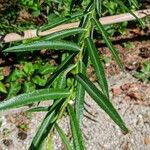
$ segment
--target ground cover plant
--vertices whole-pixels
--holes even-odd
[[[12,108],[16,108],[34,103],[39,103],[42,101],[51,101],[54,103],[49,106],[32,108],[28,111],[34,112],[39,111],[47,111],[47,113],[33,140],[29,149],[42,149],[45,145],[49,145],[50,141],[53,137],[53,134],[57,131],[62,139],[67,149],[84,149],[85,147],[80,128],[82,121],[84,106],[84,102],[85,92],[87,92],[93,99],[111,118],[121,129],[124,133],[128,133],[128,130],[120,116],[112,104],[109,95],[108,86],[103,64],[100,58],[95,45],[94,40],[95,33],[100,34],[120,68],[123,69],[123,67],[117,52],[112,44],[104,27],[99,21],[99,19],[102,15],[102,6],[101,1],[97,0],[88,2],[84,11],[76,12],[72,12],[73,8],[82,6],[82,1],[71,1],[69,9],[70,15],[66,17],[61,17],[47,24],[40,27],[39,30],[42,31],[55,27],[63,23],[69,22],[75,19],[80,20],[80,24],[77,28],[62,30],[38,39],[39,40],[31,40],[19,45],[5,49],[2,53],[22,53],[26,52],[30,53],[34,53],[39,50],[58,51],[62,57],[61,62],[57,68],[46,64],[45,68],[41,69],[44,65],[37,66],[34,64],[25,62],[22,69],[18,70],[14,70],[8,80],[8,82],[14,82],[13,78],[20,78],[29,82],[28,84],[24,83],[26,93],[10,98],[12,95],[8,94],[8,99],[0,103],[0,110],[4,111]],[[73,140],[73,147],[70,143],[63,130],[59,126],[59,120],[67,113],[70,120],[71,129]],[[90,81],[86,75],[87,66],[89,61],[92,64],[96,74],[99,86],[98,88]],[[124,3],[115,0],[111,7],[122,6],[124,10],[129,11]],[[7,91],[0,81],[1,85],[0,91],[6,93]],[[136,1],[129,1],[135,8],[137,5]],[[35,88],[35,84],[38,85],[38,90],[33,90],[33,92],[28,92]],[[3,76],[0,73],[0,80],[3,80]],[[43,75],[47,78],[42,80]],[[41,76],[37,76],[39,72]],[[21,76],[15,76],[16,74]],[[17,88],[20,90],[21,87]]]

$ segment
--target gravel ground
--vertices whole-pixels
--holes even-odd
[[[117,88],[125,84],[135,84],[140,85],[140,83],[130,75],[126,73],[122,73],[110,78],[109,79],[112,102],[118,110],[122,116],[127,125],[131,132],[125,136],[120,130],[111,120],[91,99],[87,94],[86,97],[86,102],[85,107],[89,112],[84,111],[85,116],[83,119],[83,134],[85,138],[86,148],[88,150],[149,150],[150,148],[150,95],[148,91],[150,91],[150,86],[143,84],[146,88],[141,89],[137,86],[137,90],[144,94],[142,97],[135,95],[131,97],[131,93],[126,92],[131,92],[131,88],[126,87],[127,89],[124,88],[125,92],[119,88]],[[18,128],[18,120],[15,118],[22,118],[24,115],[17,110],[17,114],[15,110],[7,115],[1,116],[0,120],[1,124],[0,131],[0,150],[21,150],[19,149],[25,150],[29,147],[31,140],[40,122],[44,116],[44,113],[40,113],[34,114],[31,118],[26,115],[23,121],[24,123],[28,124],[28,125],[26,134],[22,134],[26,132],[22,131]],[[64,149],[62,145],[57,136],[54,138],[56,139],[53,150],[60,150]],[[68,120],[64,118],[60,123],[69,135],[69,129],[68,131],[69,125]],[[21,139],[19,135],[20,131],[22,133]],[[133,85],[132,88],[133,91]]]

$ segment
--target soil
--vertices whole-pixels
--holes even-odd
[[[85,109],[82,127],[87,150],[100,150],[98,149],[107,150],[148,150],[150,147],[150,111],[150,95],[148,91],[150,91],[150,85],[145,84],[138,81],[134,78],[128,73],[123,73],[123,72],[111,77],[110,76],[109,81],[110,93],[112,102],[122,116],[125,122],[130,130],[130,134],[124,135],[119,129],[106,114],[106,113],[102,111],[88,95],[86,95]],[[45,113],[28,114],[24,113],[20,110],[16,110],[1,117],[0,121],[2,122],[0,130],[0,145],[2,150],[19,150],[21,146],[23,150],[27,150],[34,135],[40,123],[45,115]],[[63,118],[60,122],[60,126],[62,126],[68,136],[70,135],[69,128],[70,130],[68,118]],[[54,150],[60,150],[64,149],[64,147],[56,133],[55,139]],[[43,106],[47,104],[47,102],[40,104]]]
[[[97,150],[101,149],[108,150],[149,150],[150,148],[150,85],[146,83],[139,81],[132,76],[134,72],[138,70],[141,66],[143,62],[150,61],[150,29],[145,30],[147,31],[142,31],[138,28],[128,30],[126,35],[121,37],[117,36],[112,39],[115,46],[125,67],[125,71],[121,72],[115,61],[112,58],[111,54],[106,46],[101,42],[97,41],[97,46],[101,57],[105,59],[107,57],[109,61],[106,63],[105,67],[109,82],[110,92],[112,102],[116,107],[126,123],[130,130],[130,133],[126,135],[123,135],[119,128],[114,124],[111,120],[93,101],[87,94],[86,99],[84,116],[83,123],[83,131],[87,150]],[[18,150],[22,147],[22,150],[27,150],[35,133],[36,130],[45,114],[45,113],[28,114],[19,110],[14,110],[13,112],[1,116],[0,120],[1,124],[0,131],[0,150]],[[4,66],[4,73],[6,77],[10,74],[11,68],[8,64],[6,60],[0,56],[0,65]],[[60,150],[64,149],[63,145],[57,135],[56,135],[55,139],[54,150]],[[69,123],[67,118],[63,118],[60,124],[65,130],[68,136],[69,134]],[[89,65],[87,73],[88,72],[91,81],[96,82],[95,74],[91,65]],[[130,47],[125,46],[125,42],[130,42]],[[10,61],[16,61],[12,59],[14,57],[9,57]],[[41,104],[45,106],[45,103]]]

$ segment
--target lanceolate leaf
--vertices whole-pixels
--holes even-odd
[[[80,83],[77,83],[76,95],[75,100],[75,106],[77,119],[79,120],[79,123],[80,125],[83,117],[84,105],[85,90]],[[79,65],[79,72],[85,74],[86,74],[86,66],[83,61],[84,60],[80,60]]]
[[[29,112],[44,112],[49,110],[49,107],[45,107],[47,106],[43,107],[35,107],[28,110],[26,111]]]
[[[29,93],[22,94],[7,100],[0,103],[0,111],[13,108],[17,108],[23,106],[34,103],[34,102],[38,102],[42,101],[51,100],[55,99],[64,98],[68,97],[70,93],[68,90],[62,90],[58,89],[60,90],[52,89],[43,89],[41,90],[37,90],[33,92]]]
[[[88,48],[90,58],[93,66],[96,73],[96,74],[98,81],[99,84],[104,94],[108,97],[109,97],[109,93],[108,86],[105,73],[103,65],[100,59],[99,55],[95,46],[92,39],[91,38],[87,38],[86,40],[87,50]]]
[[[43,142],[49,133],[49,132],[53,130],[54,124],[57,118],[57,114],[54,110],[53,112],[48,112],[46,116],[43,120],[43,121],[40,126],[37,132],[36,133],[36,134],[33,139],[31,144],[29,150],[34,150],[38,149],[41,143],[43,143]]]
[[[76,67],[74,66],[76,65],[69,65],[71,66],[67,66],[69,67],[58,76],[58,79],[55,80],[57,80],[56,84],[56,88],[59,89],[61,89],[66,88],[67,82],[67,74]],[[55,82],[55,81],[54,80],[54,82]]]
[[[35,41],[37,42],[33,42],[26,44],[22,44],[18,46],[11,47],[4,50],[4,52],[18,52],[33,51],[44,49],[62,50],[75,51],[80,51],[80,47],[76,44],[72,42],[64,41]]]
[[[55,78],[67,67],[76,55],[76,53],[69,55],[56,69],[53,74],[49,77],[47,83],[46,82],[46,87],[50,87]]]
[[[117,52],[114,47],[108,36],[108,35],[103,26],[100,22],[93,18],[93,20],[98,29],[101,33],[106,44],[110,50],[114,58],[120,67],[123,68],[122,64]]]
[[[71,28],[73,29],[60,30],[62,31],[55,32],[46,36],[47,37],[42,38],[42,40],[53,40],[58,39],[56,40],[61,39],[62,39],[66,37],[68,37],[72,35],[74,35],[79,33],[83,33],[87,30],[83,28]]]
[[[102,14],[102,9],[101,11],[102,7],[102,0],[96,0],[96,4],[95,2],[96,6],[96,9],[97,13],[99,16],[100,18]]]
[[[36,150],[38,149],[40,144],[43,143],[43,142],[47,136],[50,132],[53,132],[54,126],[57,120],[58,116],[58,114],[62,105],[64,101],[58,100],[60,102],[55,101],[53,105],[51,107],[43,120],[43,121],[40,126],[33,139],[29,149],[32,150]]]
[[[62,18],[57,18],[52,22],[51,22],[48,24],[41,27],[40,26],[40,31],[42,31],[47,30],[62,24],[70,21],[76,18],[83,16],[85,14],[82,12],[77,12],[79,13],[75,13],[69,16],[67,16],[63,18],[61,17]]]
[[[71,129],[73,137],[74,149],[75,150],[84,150],[83,140],[81,131],[79,125],[79,123],[77,119],[74,111],[72,107],[73,106],[68,105],[68,107],[67,107],[70,118]]]
[[[63,70],[63,72],[59,74],[59,75],[53,83],[55,86],[55,88],[60,89],[66,88],[66,74],[64,72]]]
[[[138,20],[142,27],[143,29],[144,27],[143,21],[134,14],[123,2],[119,0],[115,0],[115,2],[119,4],[121,8],[122,7],[123,8],[133,16]],[[133,2],[133,1],[132,0],[132,2]],[[135,4],[135,3],[134,2],[134,4]]]
[[[83,87],[87,92],[100,107],[105,111],[118,126],[126,133],[128,133],[128,130],[125,125],[123,121],[118,113],[112,104],[106,96],[100,91],[98,89],[87,77],[81,74],[77,74],[75,77],[80,84],[82,84]]]
[[[67,150],[72,150],[72,148],[68,140],[68,139],[63,131],[58,125],[56,122],[55,127],[61,138],[64,143],[65,146]]]

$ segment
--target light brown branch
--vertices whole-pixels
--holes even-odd
[[[9,42],[18,41],[26,39],[28,39],[32,38],[37,37],[37,29],[33,29],[35,30],[27,30],[20,34],[16,33],[10,33],[4,36],[0,36],[0,42],[5,43]],[[136,18],[132,15],[129,13],[125,13],[123,14],[112,16],[104,17],[100,19],[100,22],[104,25],[113,24],[122,22],[127,21],[136,20]],[[44,36],[54,32],[62,30],[71,28],[78,27],[79,23],[80,22],[77,22],[73,23],[63,24],[61,25],[56,27],[49,30],[43,31],[45,32],[39,32],[39,36]],[[143,10],[135,11],[134,13],[138,18],[142,18],[148,16],[150,16],[150,9],[147,9]]]

